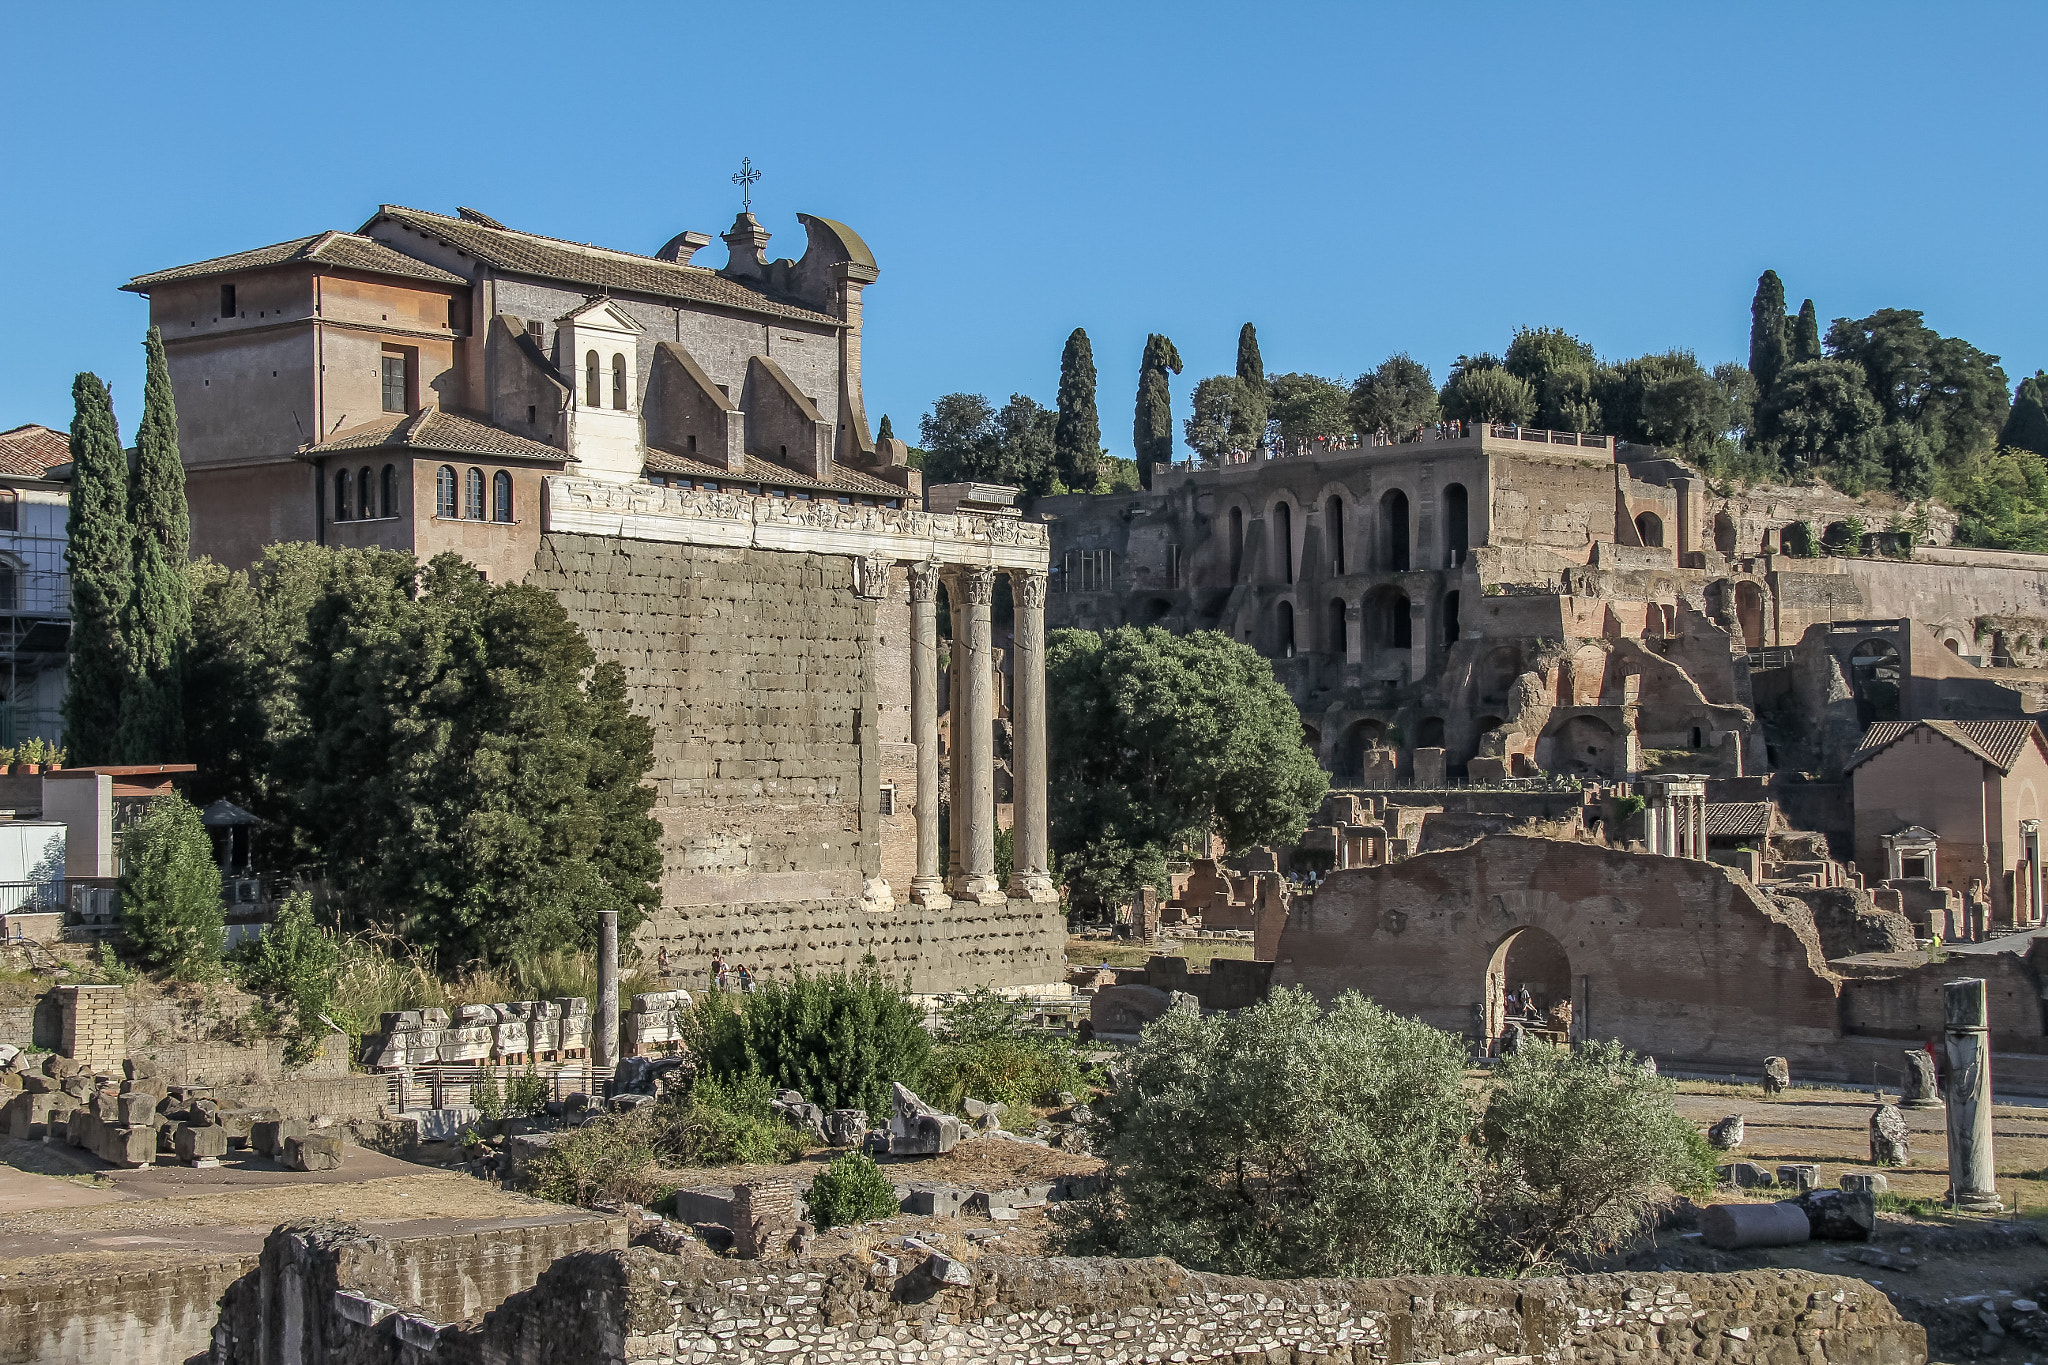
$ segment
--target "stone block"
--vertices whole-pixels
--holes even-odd
[[[1757,1163],[1746,1161],[1738,1161],[1719,1167],[1717,1173],[1721,1183],[1743,1189],[1771,1187],[1775,1182],[1772,1173]]]
[[[229,1145],[227,1129],[217,1125],[201,1127],[182,1125],[176,1130],[174,1138],[174,1152],[181,1162],[190,1166],[203,1159],[217,1160],[226,1155]]]
[[[11,1098],[4,1107],[0,1107],[0,1135],[19,1140],[38,1140],[46,1135],[48,1118],[56,1097],[48,1093],[35,1093],[25,1092]]]
[[[289,1139],[301,1136],[309,1130],[307,1122],[301,1119],[274,1119],[256,1121],[251,1127],[251,1146],[257,1153],[275,1160],[281,1160],[285,1142]]]
[[[501,1061],[512,1058],[525,1056],[530,1046],[528,1021],[515,1017],[496,1026],[491,1040],[490,1055],[492,1059]]]
[[[264,1121],[274,1121],[280,1117],[277,1108],[243,1108],[219,1111],[215,1116],[215,1123],[226,1132],[230,1147],[239,1149],[251,1147],[255,1122]]]
[[[1874,1194],[1889,1192],[1888,1178],[1882,1173],[1845,1172],[1839,1179],[1839,1188],[1844,1191]]]
[[[380,1031],[388,1035],[392,1034],[417,1032],[425,1027],[422,1012],[418,1010],[384,1012],[380,1017]]]
[[[451,1022],[448,1013],[444,1008],[429,1007],[420,1011],[422,1030],[441,1030],[447,1028]]]
[[[1818,1186],[1818,1166],[1811,1164],[1795,1163],[1778,1165],[1775,1172],[1777,1185],[1799,1192],[1812,1191]]]
[[[156,1108],[160,1097],[145,1093],[119,1096],[117,1102],[117,1122],[126,1125],[154,1126],[161,1120]]]
[[[1768,1247],[1800,1244],[1811,1239],[1811,1225],[1806,1213],[1795,1204],[1715,1204],[1703,1211],[1699,1224],[1707,1246],[1725,1250],[1749,1247]]]
[[[900,1208],[905,1213],[923,1216],[958,1216],[978,1192],[966,1187],[947,1185],[913,1185],[900,1201]]]
[[[311,1171],[339,1169],[343,1163],[343,1137],[337,1130],[316,1130],[285,1139],[282,1164],[293,1169]]]
[[[452,1027],[440,1033],[439,1060],[445,1064],[480,1063],[491,1059],[495,1034],[508,1025],[481,1025]]]
[[[481,1112],[475,1108],[448,1107],[426,1110],[410,1116],[417,1119],[420,1141],[458,1141],[464,1131],[481,1121]]]
[[[101,1125],[94,1148],[96,1155],[111,1163],[131,1168],[138,1168],[154,1164],[157,1151],[157,1130],[148,1126],[136,1126],[130,1127]]]
[[[557,1052],[560,1046],[561,1020],[551,1015],[549,1017],[532,1019],[527,1022],[527,1053],[533,1055]],[[549,1002],[540,1002],[544,1007]]]

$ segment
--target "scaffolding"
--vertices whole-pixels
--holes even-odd
[[[70,590],[64,529],[69,510],[64,503],[22,500],[0,502],[0,745],[13,747],[34,736],[54,745],[62,741],[63,676],[68,660]]]

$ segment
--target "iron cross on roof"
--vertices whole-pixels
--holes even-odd
[[[761,171],[752,167],[750,157],[743,157],[742,168],[731,177],[733,183],[742,187],[743,195],[743,212],[751,212],[751,187],[761,179]]]

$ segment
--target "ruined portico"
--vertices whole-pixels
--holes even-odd
[[[1046,530],[998,507],[932,512],[566,477],[549,481],[538,582],[556,590],[602,656],[625,662],[636,705],[656,723],[656,817],[663,825],[662,908],[640,932],[644,951],[658,941],[689,957],[804,967],[856,966],[870,953],[885,972],[910,971],[919,990],[1057,980],[1062,943],[1046,837],[1044,634]],[[907,886],[890,886],[882,876],[880,731],[889,717],[877,679],[908,672],[908,747],[914,751],[915,791],[906,802],[915,824],[915,869]],[[1013,604],[1014,858],[1008,885],[996,881],[995,686],[991,613],[996,574],[1009,575]],[[950,709],[958,748],[949,757],[950,866],[940,867],[938,588],[943,583],[951,615]]]

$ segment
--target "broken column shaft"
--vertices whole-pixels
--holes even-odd
[[[619,1062],[619,1031],[620,1027],[618,949],[618,912],[602,912],[598,959],[599,995],[591,1047],[593,1065],[597,1067],[614,1067]]]
[[[1959,1210],[1995,1212],[2002,1208],[1995,1188],[1987,988],[1984,979],[1962,979],[1945,984],[1945,1042],[1948,1067],[1947,1126],[1951,1205]]]

